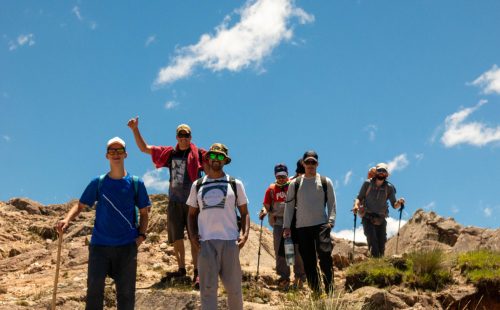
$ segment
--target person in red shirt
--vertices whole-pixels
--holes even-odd
[[[278,283],[280,288],[287,289],[290,283],[290,267],[286,263],[283,249],[279,250],[283,245],[282,237],[283,235],[283,218],[285,205],[289,182],[288,175],[288,169],[286,165],[282,164],[277,164],[274,169],[276,181],[269,186],[265,193],[262,210],[259,214],[260,221],[268,214],[269,225],[273,227],[273,239],[276,261],[276,271],[280,278]],[[295,245],[294,281],[296,286],[301,287],[305,279],[305,273],[302,260],[298,250],[298,245]]]

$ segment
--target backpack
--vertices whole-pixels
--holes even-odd
[[[138,185],[139,177],[137,176],[132,176],[133,183],[134,187],[134,197],[135,207],[134,226],[138,229],[139,227],[139,208],[137,207],[138,193]],[[103,174],[99,176],[99,177],[97,189],[97,199],[99,202],[99,195],[102,185],[103,181],[107,174]]]
[[[327,193],[327,184],[326,177],[324,176],[320,176],[320,178],[324,194],[324,204],[325,206],[328,200]],[[302,180],[302,176],[300,176],[295,179],[294,193],[295,195],[294,197],[295,203],[295,207],[296,209],[297,201],[297,195],[300,184]]]
[[[235,211],[237,222],[238,228],[238,232],[242,231],[241,230],[241,217],[242,216],[238,215],[237,209],[238,203],[238,195],[236,183],[236,179],[234,177],[230,176],[229,175],[229,180],[219,180],[211,181],[203,183],[203,177],[198,179],[195,181],[196,193],[198,193],[202,185],[220,183],[229,183],[235,195]]]
[[[365,217],[367,212],[366,213],[365,201],[372,188],[372,183],[373,183],[370,179],[370,183],[365,194],[365,197],[363,201],[360,201],[360,206],[358,211],[358,215],[362,218]],[[391,183],[385,180],[383,184],[385,184],[385,192],[386,198],[385,200],[386,202],[389,197],[389,186],[392,185]],[[372,214],[370,217],[371,217],[370,220],[377,222],[377,221]]]

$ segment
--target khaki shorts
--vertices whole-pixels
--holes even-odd
[[[167,211],[167,223],[168,243],[174,243],[175,241],[184,239],[184,229],[188,230],[187,229],[188,212],[189,208],[185,203],[175,202],[169,201]]]

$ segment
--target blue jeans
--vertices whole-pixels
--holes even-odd
[[[99,310],[103,309],[105,279],[107,275],[113,278],[116,286],[117,304],[117,309],[122,310],[134,309],[135,305],[136,272],[137,266],[137,246],[135,242],[130,244],[122,246],[105,246],[89,245],[89,251],[86,310]]]

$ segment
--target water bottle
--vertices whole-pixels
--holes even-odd
[[[289,267],[290,266],[294,265],[295,262],[294,245],[292,238],[288,237],[290,238],[285,238],[284,242],[284,246],[286,263]]]

